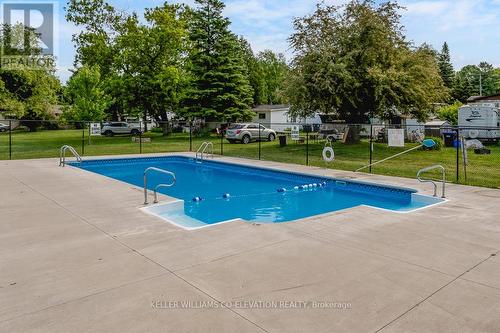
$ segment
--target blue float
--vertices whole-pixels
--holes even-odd
[[[286,189],[284,188],[280,188],[276,190],[278,191],[276,192],[282,193],[286,192]]]

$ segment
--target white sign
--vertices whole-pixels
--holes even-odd
[[[292,125],[291,138],[293,140],[298,140],[300,139],[299,126],[295,126],[297,125],[293,126]]]
[[[404,129],[388,129],[388,145],[391,147],[404,147],[405,145],[405,140]]]
[[[90,126],[90,135],[92,136],[96,136],[101,135],[101,124],[99,123],[91,123]]]

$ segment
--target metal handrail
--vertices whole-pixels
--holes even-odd
[[[154,204],[158,203],[158,198],[157,193],[160,188],[173,187],[176,183],[176,177],[174,173],[169,171],[154,167],[148,167],[144,172],[144,199],[145,197],[144,205],[148,205],[148,197],[147,180],[147,176],[148,172],[153,171],[159,172],[167,175],[172,176],[173,180],[171,184],[161,184],[157,185],[154,189]]]
[[[441,179],[442,185],[442,198],[445,198],[445,191],[446,177],[445,168],[441,165],[435,165],[419,170],[417,174],[417,180],[423,183],[432,183],[434,186],[434,197],[437,197],[437,186],[436,182],[430,179],[422,179],[421,176],[422,173],[425,172],[437,169],[440,169],[442,174],[442,181]]]
[[[208,143],[207,142],[203,142],[198,149],[197,148],[195,160],[198,161],[198,157],[203,149],[205,149]]]
[[[202,153],[201,157],[203,161],[204,157],[205,152],[206,153],[208,154],[207,150],[210,146],[210,156],[213,160],[214,155],[213,154],[214,146],[212,142],[207,142],[207,144],[205,148],[202,152]]]
[[[207,150],[210,146],[210,153],[212,160],[213,158],[213,151],[214,147],[212,142],[203,142],[197,150],[195,160],[198,161],[198,160],[203,161],[204,157],[204,154],[207,153]],[[199,157],[200,155],[200,159]]]
[[[60,148],[60,161],[59,166],[65,167],[66,151],[68,150],[72,153],[77,160],[77,162],[81,163],[82,162],[82,158],[81,157],[73,147],[69,145],[65,145]]]

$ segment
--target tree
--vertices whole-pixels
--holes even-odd
[[[478,65],[468,65],[463,67],[456,75],[452,93],[453,98],[465,103],[470,96],[486,96],[500,93],[500,69],[496,69],[490,64],[486,62],[482,62]]]
[[[14,69],[0,68],[0,109],[5,115],[22,120],[22,124],[28,127],[31,131],[35,131],[40,125],[42,120],[53,119],[51,109],[58,102],[57,93],[60,86],[60,81],[54,76],[55,68],[49,65],[52,63],[48,62],[48,66],[43,68],[33,69],[29,67],[21,67]],[[20,56],[37,57],[41,55],[40,41],[39,37],[32,28],[19,25],[11,26],[4,23],[0,35],[0,42],[3,47],[4,54]],[[16,45],[15,39],[22,43],[13,48],[12,45]]]
[[[300,116],[304,116],[319,112],[327,114],[334,114],[350,123],[358,123],[367,121],[369,117],[389,117],[396,112],[408,114],[420,119],[426,119],[434,103],[443,101],[446,97],[446,93],[433,50],[424,45],[416,48],[405,40],[399,14],[400,8],[397,4],[389,2],[376,6],[373,1],[352,1],[344,6],[318,5],[314,14],[294,20],[295,33],[289,38],[295,54],[292,64],[292,69],[287,81],[286,91],[292,105],[292,112]]]
[[[267,93],[261,104],[283,104],[285,101],[282,91],[284,81],[288,74],[289,68],[286,62],[286,60],[283,54],[277,54],[270,50],[266,50],[259,53],[257,57],[257,63],[263,76],[264,88]]]
[[[230,121],[247,120],[251,118],[252,114],[250,110],[253,92],[248,80],[245,63],[241,55],[241,49],[237,38],[229,29],[229,20],[221,15],[225,5],[219,0],[195,0],[198,7],[194,12],[190,22],[190,39],[192,43],[190,54],[191,71],[193,79],[187,100],[185,116],[190,118],[201,117],[209,120],[224,119]]]
[[[145,117],[150,116],[165,125],[164,129],[168,128],[169,115],[179,110],[186,91],[190,76],[186,68],[187,39],[188,35],[186,18],[189,14],[183,5],[166,5],[146,10],[144,15],[146,24],[141,24],[136,16],[131,16],[123,27],[121,33],[117,39],[117,53],[116,60],[123,84],[128,97],[121,95],[130,113]]]
[[[469,97],[474,96],[480,96],[480,77],[481,71],[478,66],[472,65],[467,65],[457,72],[454,83],[452,94],[453,98],[463,103],[465,103]]]
[[[67,20],[85,28],[73,38],[77,46],[76,64],[93,66],[97,65],[106,84],[107,93],[113,97],[113,102],[107,111],[115,118],[119,115],[126,115],[146,118],[150,117],[167,124],[169,113],[175,112],[180,106],[189,77],[186,71],[187,36],[186,17],[190,11],[183,5],[166,5],[145,9],[144,20],[140,20],[136,13],[126,14],[120,12],[103,0],[93,1],[84,1],[70,0],[67,10]]]
[[[449,48],[447,43],[445,42],[442,47],[441,51],[438,55],[438,62],[440,74],[445,86],[450,89],[453,87],[453,83],[455,75],[453,66],[451,62],[451,58]]]
[[[66,9],[66,20],[75,24],[75,25],[84,28],[77,34],[73,35],[72,39],[76,46],[75,67],[82,65],[97,66],[100,70],[102,78],[106,78],[113,73],[114,58],[116,50],[115,45],[115,40],[126,18],[123,14],[119,13],[116,9],[104,0],[83,1],[77,0],[69,0]]]
[[[439,118],[439,119],[448,121],[449,123],[453,125],[457,125],[458,123],[458,112],[459,108],[463,105],[461,102],[457,101],[454,104],[448,105],[441,107],[437,110],[437,114]]]
[[[79,122],[86,121],[102,121],[106,116],[105,112],[111,103],[111,97],[106,94],[98,66],[91,66],[85,65],[74,73],[68,82],[65,93],[70,104],[64,109],[63,116],[66,120]]]
[[[264,72],[262,67],[259,63],[248,41],[241,37],[239,39],[241,57],[242,57],[245,64],[248,79],[249,83],[252,88],[253,92],[253,104],[254,106],[266,103],[268,98],[268,92]]]
[[[485,80],[485,85],[487,90],[486,95],[491,95],[500,94],[500,68],[495,68],[490,72],[488,77]]]
[[[244,38],[240,37],[239,41],[242,56],[248,70],[248,79],[254,93],[253,96],[254,105],[269,104],[281,104],[285,103],[285,99],[282,93],[283,83],[288,74],[289,68],[283,54],[277,54],[270,50],[266,50],[255,55],[249,43]]]

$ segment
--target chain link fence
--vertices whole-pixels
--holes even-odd
[[[34,121],[0,120],[0,156],[0,160],[47,158],[59,157],[59,148],[64,145],[71,145],[83,156],[93,156],[183,152],[195,152],[203,142],[213,142],[214,154],[248,159],[263,160],[353,171],[414,148],[409,152],[361,170],[377,174],[415,178],[418,170],[436,164],[445,166],[447,182],[496,188],[500,188],[500,128],[472,127],[456,127],[444,125],[399,125],[331,123],[313,124],[291,123],[231,124],[224,122],[185,121],[153,122],[66,123],[55,121]],[[323,154],[324,147],[333,147],[335,159],[326,163]],[[430,149],[420,148],[423,138],[431,138],[437,142],[437,146]],[[441,175],[429,173],[425,176],[439,178]]]

